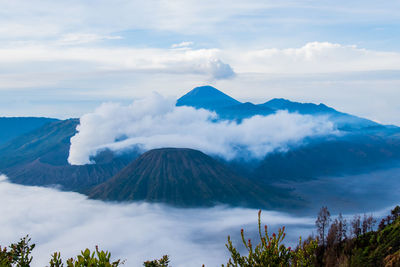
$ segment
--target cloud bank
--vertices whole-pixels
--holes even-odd
[[[212,80],[227,79],[234,77],[235,73],[232,67],[226,63],[218,56],[219,49],[174,49],[140,48],[121,47],[117,48],[81,47],[76,45],[87,43],[98,40],[113,40],[123,38],[119,36],[101,36],[94,34],[68,34],[51,44],[25,44],[24,46],[0,47],[0,67],[7,66],[1,64],[8,64],[7,69],[11,72],[23,72],[25,76],[28,73],[38,73],[37,66],[41,65],[40,73],[53,72],[55,76],[67,71],[73,74],[73,76],[85,74],[89,72],[97,72],[97,74],[107,72],[122,72],[148,74],[164,73],[168,74],[191,75],[200,75]],[[66,47],[66,45],[74,45],[70,47]]]
[[[344,73],[376,71],[400,70],[400,53],[369,50],[353,45],[345,45],[327,42],[310,42],[301,47],[287,48],[246,49],[228,48],[190,48],[191,42],[185,42],[171,45],[175,48],[137,48],[125,46],[111,47],[87,46],[83,44],[104,40],[115,40],[122,39],[122,36],[102,35],[87,33],[64,34],[57,40],[53,42],[26,43],[22,45],[0,46],[0,67],[7,69],[5,74],[22,75],[33,75],[37,77],[46,73],[53,73],[52,80],[63,81],[67,70],[72,77],[78,78],[82,75],[102,75],[107,72],[147,74],[162,74],[197,75],[202,76],[203,81],[207,79],[216,80],[228,79],[248,73],[269,74],[291,74]],[[2,85],[3,79],[0,75],[0,89],[5,86],[18,88],[18,81],[14,87],[11,83]],[[34,83],[27,83],[24,87],[38,86]],[[184,76],[179,79],[184,81]],[[41,68],[37,68],[39,64]]]
[[[103,249],[111,251],[113,259],[127,259],[126,266],[141,266],[145,260],[159,258],[167,253],[172,259],[171,265],[179,267],[201,266],[203,263],[207,266],[219,266],[227,261],[228,255],[225,245],[227,236],[231,235],[235,243],[239,245],[240,229],[244,228],[249,231],[251,238],[256,237],[257,217],[257,210],[238,208],[218,207],[203,209],[178,209],[161,205],[141,203],[121,204],[106,203],[99,201],[89,200],[84,196],[77,193],[63,192],[48,188],[22,186],[6,182],[4,176],[0,176],[0,223],[0,234],[1,246],[17,241],[26,234],[30,234],[33,242],[37,244],[33,254],[34,259],[32,267],[40,267],[48,265],[51,253],[59,250],[64,258],[75,256],[83,249],[87,247],[91,249],[96,245]],[[287,242],[293,245],[300,234],[305,235],[309,234],[314,224],[314,219],[305,217],[293,217],[283,213],[268,211],[262,211],[262,221],[270,227],[271,231],[275,231],[285,223],[287,231]]]
[[[62,45],[77,45],[89,43],[96,42],[104,40],[115,40],[122,39],[122,37],[120,36],[104,36],[96,34],[75,33],[74,34],[70,33],[62,36],[57,42],[57,44]]]
[[[93,112],[81,117],[80,124],[77,128],[78,132],[71,140],[70,152],[68,160],[71,164],[78,165],[92,163],[90,158],[100,151],[106,149],[117,151],[138,147],[145,151],[156,148],[169,147],[180,147],[197,149],[209,154],[221,156],[228,160],[241,156],[253,158],[260,158],[277,149],[286,150],[290,145],[297,144],[307,137],[318,136],[337,133],[333,124],[324,117],[316,117],[289,113],[284,111],[268,116],[255,116],[238,123],[234,121],[216,121],[217,117],[215,113],[203,109],[197,110],[191,107],[175,107],[175,99],[167,99],[155,93],[152,97],[134,101],[132,105],[125,106],[114,103],[107,103],[102,105]]]
[[[231,53],[226,55],[227,60],[232,64],[239,73],[245,72],[279,74],[304,74],[327,73],[336,73],[381,70],[400,70],[400,53],[396,52],[387,52],[370,50],[358,47],[355,45],[344,45],[336,43],[324,42],[310,42],[301,47],[295,48],[285,48],[281,49],[275,48],[241,51],[241,53]]]
[[[271,33],[281,37],[280,30],[287,34],[289,25],[292,33],[296,33],[298,39],[308,35],[298,30],[307,25],[312,32],[319,31],[318,27],[335,25],[346,32],[354,30],[351,26],[368,23],[373,28],[374,23],[382,27],[390,23],[397,23],[399,3],[395,1],[390,1],[382,5],[370,0],[365,1],[337,1],[333,2],[300,0],[283,2],[251,0],[246,1],[232,0],[211,1],[207,0],[201,2],[192,0],[175,2],[167,1],[148,1],[150,2],[119,0],[118,4],[105,0],[99,0],[94,11],[92,3],[78,0],[65,1],[33,0],[23,0],[19,1],[3,1],[1,23],[5,25],[4,29],[8,29],[9,24],[16,25],[5,37],[16,36],[20,38],[28,36],[40,37],[44,36],[49,37],[61,32],[83,30],[107,33],[135,29],[142,29],[156,31],[168,31],[173,33],[201,35],[211,35],[215,38],[237,34],[236,39],[243,39],[244,31],[254,32],[251,37],[260,39],[268,33],[268,40],[275,38]],[[274,31],[265,25],[280,27],[278,32]],[[23,26],[33,25],[33,29],[41,30],[30,31]],[[322,28],[335,36],[339,34],[329,29]]]

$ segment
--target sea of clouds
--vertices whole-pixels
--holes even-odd
[[[50,254],[56,251],[61,251],[62,257],[67,258],[77,255],[81,249],[87,248],[94,249],[95,245],[112,252],[112,259],[127,259],[126,266],[141,266],[143,261],[160,257],[165,254],[171,255],[172,266],[200,266],[204,264],[208,266],[219,266],[227,261],[229,254],[224,245],[229,234],[239,248],[240,229],[244,228],[249,237],[255,238],[257,229],[257,210],[222,206],[212,208],[186,209],[173,208],[163,205],[143,203],[129,203],[121,204],[89,200],[83,195],[71,192],[61,192],[55,189],[49,188],[18,185],[7,181],[5,176],[0,176],[0,237],[1,245],[7,245],[28,234],[37,245],[33,253],[34,260],[32,266],[42,267],[47,265],[50,258]],[[283,225],[287,228],[287,242],[294,245],[299,235],[308,235],[313,230],[314,218],[308,217],[296,217],[283,213],[272,211],[262,211],[262,222],[267,224],[272,232]]]
[[[106,148],[114,151],[121,151],[137,147],[144,151],[156,148],[169,147],[180,147],[196,149],[208,154],[219,156],[229,160],[242,156],[248,158],[260,158],[275,150],[286,150],[292,145],[299,145],[305,138],[333,134],[337,133],[333,123],[323,116],[315,116],[303,115],[281,111],[268,116],[254,116],[239,123],[235,121],[217,120],[217,116],[214,112],[185,106],[179,107],[175,106],[176,99],[166,98],[156,93],[152,97],[134,101],[131,105],[123,105],[116,103],[104,103],[93,112],[83,115],[77,128],[78,132],[71,140],[71,146],[68,160],[70,164],[79,165],[93,163],[90,158]]]
[[[64,259],[76,256],[84,248],[94,249],[96,245],[112,253],[112,259],[126,259],[126,266],[142,266],[143,261],[162,257],[165,253],[170,256],[172,265],[177,267],[206,266],[219,266],[227,261],[229,254],[225,246],[228,234],[232,238],[235,246],[243,251],[243,247],[240,240],[240,229],[244,227],[246,236],[258,244],[257,229],[257,210],[253,209],[218,206],[211,208],[181,209],[159,204],[139,203],[109,203],[89,199],[85,196],[74,192],[64,192],[51,188],[18,185],[8,182],[6,176],[0,174],[0,245],[4,246],[17,241],[28,233],[36,245],[33,254],[32,267],[42,267],[48,265],[51,254],[56,251],[60,251]],[[275,232],[282,226],[286,227],[285,243],[293,247],[297,244],[299,235],[305,237],[313,233],[316,214],[308,215],[293,215],[283,212],[263,210],[262,215],[262,223],[267,225],[270,232]],[[388,213],[398,192],[391,194],[392,202],[372,208],[378,219]],[[347,209],[348,213],[344,216],[348,221],[353,217],[352,212]],[[327,191],[333,186],[329,184],[323,188]],[[327,205],[330,209],[335,202],[330,201]],[[371,196],[373,200],[378,200],[380,196]],[[349,196],[349,201],[356,195]],[[393,179],[399,175],[392,175]],[[371,209],[365,210],[369,214]],[[321,202],[314,198],[313,201]]]

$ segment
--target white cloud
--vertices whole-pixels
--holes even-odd
[[[90,156],[96,155],[98,151],[107,148],[118,151],[138,146],[145,150],[164,147],[183,147],[197,149],[209,154],[218,155],[230,159],[243,155],[255,158],[259,158],[276,149],[286,149],[291,145],[300,143],[306,137],[316,136],[336,133],[333,124],[324,117],[315,117],[284,112],[266,116],[256,116],[244,120],[239,124],[233,121],[213,122],[215,114],[203,109],[197,110],[191,107],[175,107],[175,99],[166,99],[156,93],[153,97],[139,100],[128,106],[112,103],[103,104],[92,113],[87,114],[81,117],[80,124],[77,128],[78,132],[71,140],[69,159],[70,164],[85,164],[90,163]],[[124,141],[115,141],[123,137]]]
[[[291,48],[283,49],[271,48],[256,50],[241,51],[240,53],[226,52],[226,59],[235,69],[239,73],[247,72],[273,74],[299,74],[322,73],[331,73],[363,71],[388,70],[400,70],[400,53],[394,52],[386,52],[376,51],[359,48],[354,45],[344,45],[326,42],[311,42],[299,48]]]
[[[11,64],[10,72],[15,68],[15,72],[34,73],[52,72],[55,74],[62,74],[66,71],[74,73],[78,76],[82,73],[86,73],[90,71],[113,71],[146,73],[193,74],[202,75],[211,79],[220,79],[231,78],[235,73],[229,65],[221,61],[218,57],[219,50],[215,49],[182,50],[172,49],[159,49],[151,48],[145,49],[123,48],[92,48],[73,47],[41,46],[26,46],[28,47],[6,48],[0,49],[0,54],[1,68]],[[88,41],[76,36],[68,41],[70,43]],[[37,68],[38,64],[42,66],[39,71]]]
[[[186,48],[191,46],[195,43],[191,42],[185,41],[180,43],[174,44],[170,47],[172,48]]]
[[[302,47],[282,49],[272,48],[257,50],[216,49],[194,49],[187,47],[180,49],[145,48],[111,47],[106,48],[96,47],[62,46],[46,44],[38,45],[29,45],[0,48],[0,67],[5,68],[9,74],[35,74],[39,76],[50,71],[55,77],[64,76],[66,72],[77,78],[90,72],[102,76],[102,71],[161,74],[165,73],[175,75],[199,75],[203,77],[203,81],[210,80],[227,79],[248,73],[256,73],[268,75],[275,74],[289,75],[287,74],[346,73],[373,71],[400,70],[400,53],[375,51],[359,48],[353,45],[349,46],[339,44],[315,42],[308,43]],[[101,40],[120,38],[119,36],[105,36],[93,34],[71,34],[63,37],[57,44],[80,44],[94,42]],[[16,87],[20,87],[20,83],[16,82]],[[63,78],[59,78],[60,83]],[[36,85],[33,81],[32,86]]]
[[[24,38],[42,38],[50,36],[55,36],[59,34],[59,29],[56,25],[43,23],[37,24],[33,24],[23,23],[20,21],[2,21],[0,29],[0,38],[3,42],[11,41],[15,39]],[[1,23],[1,18],[0,21]]]
[[[206,0],[200,2],[192,0],[180,1],[137,1],[119,0],[115,1],[103,0],[97,0],[95,9],[91,2],[75,0],[67,1],[34,0],[16,1],[7,0],[2,2],[0,22],[16,22],[27,25],[33,25],[36,29],[40,29],[40,25],[53,25],[57,28],[59,33],[82,30],[105,35],[126,30],[145,29],[157,31],[169,31],[187,34],[212,34],[217,38],[219,33],[241,31],[253,31],[255,36],[261,36],[267,27],[263,27],[266,23],[275,22],[293,27],[294,22],[309,25],[316,22],[324,24],[351,22],[383,22],[397,21],[399,4],[394,0],[381,5],[373,1],[336,1],[332,3],[325,1],[310,1],[306,0],[284,1],[285,2],[251,0],[247,1],[231,0],[216,1]],[[33,35],[38,31],[32,31]],[[238,36],[239,40],[243,36]]]
[[[105,35],[126,30],[144,29],[158,31],[169,31],[183,33],[210,33],[220,22],[231,21],[233,17],[242,13],[254,13],[276,7],[285,7],[289,4],[278,4],[272,2],[249,1],[245,3],[241,1],[204,1],[200,2],[194,1],[136,1],[120,0],[114,1],[102,0],[96,1],[96,9],[92,3],[78,0],[66,1],[33,0],[25,1],[7,1],[2,2],[0,22],[8,22],[26,25],[32,25],[37,29],[42,25],[54,25],[56,32],[49,32],[47,36],[51,38],[54,34],[65,33],[71,31],[87,31]],[[6,37],[26,37],[26,31],[18,31]],[[32,31],[28,37],[43,37],[36,31]]]
[[[77,45],[84,44],[101,41],[104,40],[113,40],[124,39],[120,36],[104,36],[96,34],[84,33],[70,33],[62,36],[57,42],[57,44],[62,45]]]
[[[204,264],[208,266],[217,266],[227,261],[228,255],[225,245],[227,236],[231,235],[235,243],[239,246],[240,229],[244,227],[251,238],[256,237],[257,217],[257,210],[252,209],[220,207],[195,209],[179,209],[162,205],[141,203],[120,204],[89,200],[84,196],[76,193],[62,192],[48,188],[22,186],[4,181],[4,176],[0,176],[0,215],[0,235],[1,245],[7,245],[28,234],[37,245],[32,253],[34,258],[32,267],[40,267],[48,265],[50,254],[59,250],[64,258],[75,256],[84,248],[94,249],[95,245],[111,252],[113,259],[127,259],[126,266],[141,266],[145,260],[159,258],[166,253],[171,256],[172,266],[181,267],[200,266]],[[268,211],[262,211],[262,221],[269,226],[270,231],[275,231],[284,224],[287,230],[286,243],[295,244],[299,235],[305,236],[309,234],[314,224],[314,219],[305,217],[293,216],[283,213]]]

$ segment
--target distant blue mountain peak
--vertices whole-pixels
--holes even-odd
[[[202,87],[197,87],[192,90],[177,100],[176,106],[191,106],[197,108],[203,108],[207,109],[214,110],[225,107],[240,104],[242,103],[211,86],[200,86]]]
[[[275,98],[261,105],[262,106],[277,110],[287,110],[290,112],[297,112],[303,114],[309,114],[328,113],[332,114],[333,113],[340,113],[334,109],[329,107],[324,104],[305,103],[293,102],[289,100],[282,98]]]
[[[381,126],[373,121],[348,114],[340,112],[324,104],[305,103],[295,102],[282,98],[274,98],[262,104],[256,105],[250,102],[242,103],[211,86],[202,86],[195,88],[177,100],[176,106],[190,106],[196,108],[202,108],[214,111],[218,114],[220,119],[235,120],[239,122],[243,119],[258,115],[266,116],[274,113],[280,110],[286,110],[291,113],[297,113],[305,115],[327,115],[335,124],[340,129],[349,131],[356,130],[365,129],[373,127]]]

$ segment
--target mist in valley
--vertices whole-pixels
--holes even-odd
[[[373,170],[367,173],[348,175],[322,177],[310,180],[297,182],[286,182],[274,184],[285,190],[291,190],[296,195],[305,200],[305,206],[300,210],[295,211],[302,215],[307,214],[313,215],[317,213],[321,206],[328,206],[332,213],[367,213],[373,211],[384,209],[386,207],[393,207],[399,204],[400,194],[400,168],[398,164],[394,164],[386,169]]]
[[[64,258],[75,256],[84,248],[94,249],[95,245],[112,253],[112,258],[127,259],[127,266],[140,266],[143,261],[160,257],[167,253],[171,258],[173,266],[218,266],[227,261],[229,255],[224,245],[229,234],[232,238],[235,245],[243,249],[240,239],[240,229],[244,227],[246,236],[257,241],[257,209],[233,208],[226,206],[218,206],[210,208],[182,209],[159,204],[139,203],[116,203],[88,200],[86,196],[71,192],[64,192],[51,188],[18,185],[8,182],[6,176],[1,176],[0,189],[0,213],[6,215],[0,217],[0,235],[3,245],[11,243],[28,234],[37,245],[33,253],[34,260],[32,266],[45,266],[49,262],[51,252],[60,251]],[[275,211],[262,211],[262,223],[268,225],[270,232],[276,232],[279,227],[285,226],[287,234],[285,241],[287,245],[295,246],[299,236],[305,237],[313,233],[314,229],[315,216],[310,214],[292,214]],[[389,207],[380,206],[382,207],[366,210],[378,217],[387,213]],[[351,210],[347,208],[346,217],[352,218]],[[338,211],[340,207],[331,207]]]

